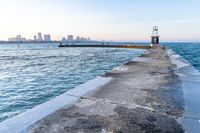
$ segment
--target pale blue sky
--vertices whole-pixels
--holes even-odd
[[[33,35],[39,32],[51,34],[53,39],[58,39],[69,34],[84,36],[99,40],[129,41],[148,41],[154,25],[158,25],[162,41],[200,41],[200,0],[0,0],[0,40],[5,40],[9,37],[15,36],[19,34],[28,38],[33,38]]]

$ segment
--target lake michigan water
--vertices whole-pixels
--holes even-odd
[[[176,53],[180,55],[191,63],[196,69],[200,71],[200,43],[165,43],[164,45],[168,46],[170,48],[176,52]]]
[[[105,49],[107,48],[58,48],[57,45],[59,44],[50,43],[52,44],[20,44],[18,48],[18,44],[1,44],[0,47],[0,106],[0,122],[4,120],[12,117],[51,99],[87,81],[105,73],[122,64],[129,61],[133,58],[138,56],[142,54],[144,50],[123,49],[113,48]],[[186,59],[192,64],[200,71],[200,44],[186,43],[165,43],[165,45],[172,49]]]
[[[58,48],[58,44],[20,44],[18,48],[18,44],[1,44],[0,47],[0,115],[0,121],[7,119],[27,110],[34,107],[55,97],[87,81],[105,73],[137,56],[141,55],[145,51],[143,50],[119,49],[115,48],[111,48],[107,49],[103,48]]]

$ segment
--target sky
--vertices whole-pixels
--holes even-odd
[[[191,42],[200,41],[200,0],[0,0],[0,40],[6,40],[10,37],[14,37],[19,34],[24,37],[33,39],[33,36],[39,32],[51,34],[53,40],[58,40],[70,34],[77,36],[89,37],[95,40],[129,41],[149,41],[152,33],[152,26],[159,26],[159,33],[161,37],[161,41],[187,41]]]

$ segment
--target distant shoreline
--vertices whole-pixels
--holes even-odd
[[[34,44],[43,43],[61,43],[59,42],[66,43],[99,43],[103,42],[116,43],[126,43],[124,44],[133,43],[137,43],[141,44],[139,43],[145,44],[143,43],[148,44],[150,43],[146,41],[142,42],[140,42],[134,41],[136,42],[132,41],[134,42],[128,41],[90,41],[78,42],[76,41],[72,42],[64,41],[66,42],[60,41],[29,41],[21,42],[5,41],[0,41],[0,44],[12,44],[25,43],[23,44],[30,43],[36,43]],[[189,42],[185,41],[187,42],[161,42],[161,44],[171,44],[175,43],[178,44],[176,43],[180,44],[184,43],[185,44],[192,44],[190,43],[195,44],[200,44],[200,42]]]
[[[59,43],[61,41],[32,41],[20,42],[6,41],[0,41],[0,44],[10,44],[23,43]]]
[[[96,43],[105,42],[109,42],[107,41],[94,41],[96,40],[92,41],[78,41],[74,40],[76,41],[0,41],[0,44],[9,44],[24,43],[61,43],[59,42],[66,43]]]

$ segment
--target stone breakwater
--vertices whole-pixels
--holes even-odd
[[[75,94],[70,96],[81,98],[70,106],[64,107],[42,119],[30,127],[24,132],[39,133],[105,133],[127,133],[154,132],[179,133],[184,132],[182,125],[177,120],[178,118],[183,116],[184,108],[184,104],[183,93],[181,87],[181,82],[175,72],[177,67],[172,63],[170,58],[167,53],[167,51],[161,48],[147,50],[148,52],[137,58],[123,65],[120,69],[116,69],[104,75],[104,77],[112,77],[111,81],[105,85],[99,87],[82,96]]]

